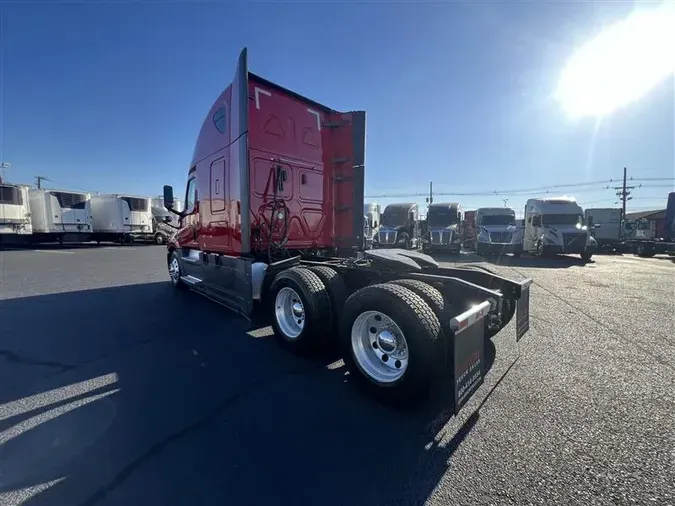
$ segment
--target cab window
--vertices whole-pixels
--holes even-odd
[[[197,199],[197,195],[196,180],[195,178],[191,178],[188,182],[187,186],[185,202],[185,212],[190,213],[194,208],[195,203]]]

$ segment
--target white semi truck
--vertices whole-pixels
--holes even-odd
[[[91,197],[93,220],[94,240],[100,243],[104,241],[121,243],[130,242],[135,239],[148,240],[153,238],[153,216],[151,210],[151,198],[117,194],[110,194],[106,195],[95,195]]]
[[[512,253],[516,256],[520,256],[523,250],[523,228],[516,224],[515,212],[513,209],[502,207],[479,208],[476,212],[476,228],[477,232],[476,249],[476,253],[481,256],[510,253]]]
[[[32,224],[28,192],[28,186],[0,182],[0,245],[22,242],[32,234]]]
[[[61,244],[65,242],[85,242],[90,240],[92,231],[92,214],[89,193],[65,190],[45,189],[29,189],[30,210],[33,232],[31,240],[36,243],[49,242],[57,242]]]
[[[597,249],[597,243],[590,233],[589,229],[583,222],[583,210],[572,197],[559,197],[558,198],[528,199],[525,208],[525,216],[524,251],[539,256],[545,256],[559,254],[579,254],[584,261],[589,261]]]

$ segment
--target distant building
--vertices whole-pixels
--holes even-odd
[[[657,239],[666,237],[666,209],[662,210],[655,210],[638,212],[626,213],[626,218],[630,220],[646,219],[655,222],[655,230]]]

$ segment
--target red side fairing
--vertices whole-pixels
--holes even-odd
[[[299,96],[257,76],[249,73],[249,152],[251,223],[261,231],[257,246],[265,250],[269,236],[274,198],[281,200],[288,216],[288,221],[274,219],[272,240],[279,241],[285,230],[287,239],[284,246],[288,249],[323,248],[340,247],[354,235],[354,148],[351,121],[352,113],[337,113],[328,108]],[[257,247],[254,240],[251,248]]]
[[[260,229],[260,242],[257,247],[266,247],[271,221],[271,203],[274,198],[277,172],[281,167],[281,177],[276,187],[276,198],[283,200],[288,216],[287,224],[282,220],[275,219],[274,240],[278,240],[286,227],[287,248],[294,249],[330,246],[331,216],[330,201],[326,198],[330,190],[329,178],[324,168],[324,151],[322,143],[321,124],[327,110],[311,107],[250,74],[249,83],[249,160],[250,183],[251,225]]]

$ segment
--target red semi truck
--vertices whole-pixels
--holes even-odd
[[[249,72],[246,49],[241,51],[233,81],[219,96],[203,121],[188,174],[183,211],[173,210],[173,188],[164,186],[164,206],[179,216],[179,228],[167,247],[167,264],[172,285],[181,289],[191,288],[251,319],[255,313],[270,319],[276,338],[285,349],[295,353],[308,353],[337,340],[350,375],[376,395],[395,402],[419,398],[440,375],[453,375],[455,411],[459,410],[481,384],[486,371],[484,344],[516,315],[518,340],[529,330],[529,281],[513,282],[487,270],[463,266],[448,268],[439,266],[431,257],[414,251],[393,249],[364,251],[363,220],[365,152],[365,112],[338,112]]]

